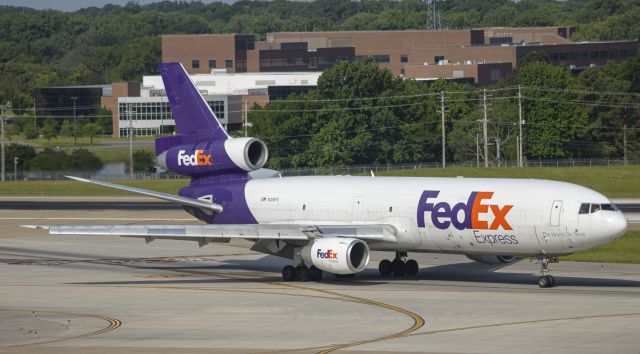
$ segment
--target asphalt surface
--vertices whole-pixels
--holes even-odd
[[[119,223],[194,223],[183,210],[115,209],[58,209],[52,210],[4,209],[0,200],[0,353],[219,353],[277,353],[285,351],[307,353],[338,351],[392,353],[405,352],[450,353],[639,353],[640,340],[640,265],[624,265],[564,262],[551,267],[560,286],[542,290],[534,284],[539,265],[527,260],[495,272],[460,255],[409,254],[422,265],[417,277],[381,278],[377,273],[377,262],[393,255],[375,252],[368,268],[355,278],[338,280],[328,276],[322,282],[282,282],[279,272],[290,261],[250,252],[246,241],[200,247],[191,242],[156,241],[146,245],[142,240],[115,237],[49,236],[42,231],[18,228],[19,223],[74,224]],[[135,203],[120,198],[117,203]]]

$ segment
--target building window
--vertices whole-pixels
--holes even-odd
[[[491,81],[499,81],[500,79],[501,74],[501,70],[499,69],[492,69],[490,73],[491,79]]]
[[[405,70],[403,67],[400,71],[400,75],[403,76],[405,75]]]
[[[439,62],[444,61],[444,56],[434,56],[434,63],[438,64]]]
[[[408,55],[406,54],[402,54],[400,58],[401,62],[406,63],[408,62]]]
[[[232,68],[233,66],[233,60],[225,60],[225,67],[228,68]]]
[[[374,55],[372,56],[375,62],[382,63],[389,63],[390,61],[390,56],[388,55]]]
[[[209,60],[208,63],[209,69],[215,69],[217,65],[216,60]]]
[[[200,65],[199,60],[192,60],[192,64],[191,65],[193,69],[198,69]]]

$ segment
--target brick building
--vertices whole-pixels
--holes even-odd
[[[567,66],[574,70],[603,65],[609,60],[620,61],[634,55],[638,48],[638,41],[592,42],[571,42],[572,27],[544,27],[540,28],[498,28],[432,31],[422,30],[390,31],[293,32],[269,33],[264,41],[255,41],[255,36],[244,34],[212,35],[166,35],[162,37],[162,61],[180,61],[190,73],[208,73],[215,69],[224,69],[228,72],[266,72],[321,71],[341,61],[352,61],[371,56],[381,67],[390,69],[394,74],[421,80],[429,80],[437,78],[469,79],[478,84],[488,84],[507,76],[527,54],[537,51],[546,53],[553,64]]]

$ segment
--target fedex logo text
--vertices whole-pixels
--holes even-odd
[[[501,206],[493,204],[483,204],[483,200],[490,200],[494,193],[492,192],[472,192],[469,197],[467,203],[461,202],[456,204],[452,207],[448,202],[430,203],[428,199],[436,199],[441,191],[434,191],[424,190],[420,198],[417,210],[417,221],[418,227],[425,228],[425,213],[431,212],[431,220],[434,226],[439,229],[447,229],[450,225],[459,230],[471,229],[478,230],[496,230],[500,228],[507,230],[512,230],[512,228],[506,219],[507,214],[513,207],[513,205],[507,205]],[[482,216],[493,214],[493,220],[491,224]]]
[[[318,249],[317,252],[317,258],[328,259],[337,259],[337,253],[334,251],[330,249],[325,252],[324,252],[320,249]]]
[[[178,165],[180,166],[184,165],[185,166],[211,166],[212,162],[211,155],[204,154],[204,150],[196,150],[194,154],[190,155],[186,154],[186,150],[180,150],[178,154]]]

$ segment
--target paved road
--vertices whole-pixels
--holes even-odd
[[[539,265],[526,261],[494,272],[459,255],[409,254],[423,266],[417,278],[379,278],[376,263],[391,254],[375,252],[368,268],[354,279],[338,281],[330,277],[321,282],[283,283],[278,272],[290,261],[250,252],[246,240],[228,245],[214,243],[202,248],[190,242],[156,241],[147,245],[142,240],[115,237],[47,236],[42,231],[19,229],[25,218],[61,223],[89,224],[122,219],[127,223],[192,222],[182,210],[158,210],[151,214],[144,210],[17,210],[0,209],[0,352],[23,353],[201,353],[206,352],[257,353],[288,351],[314,353],[343,349],[351,352],[514,353],[638,353],[640,342],[640,265],[623,265],[565,262],[551,267],[560,286],[542,290],[534,284]]]

